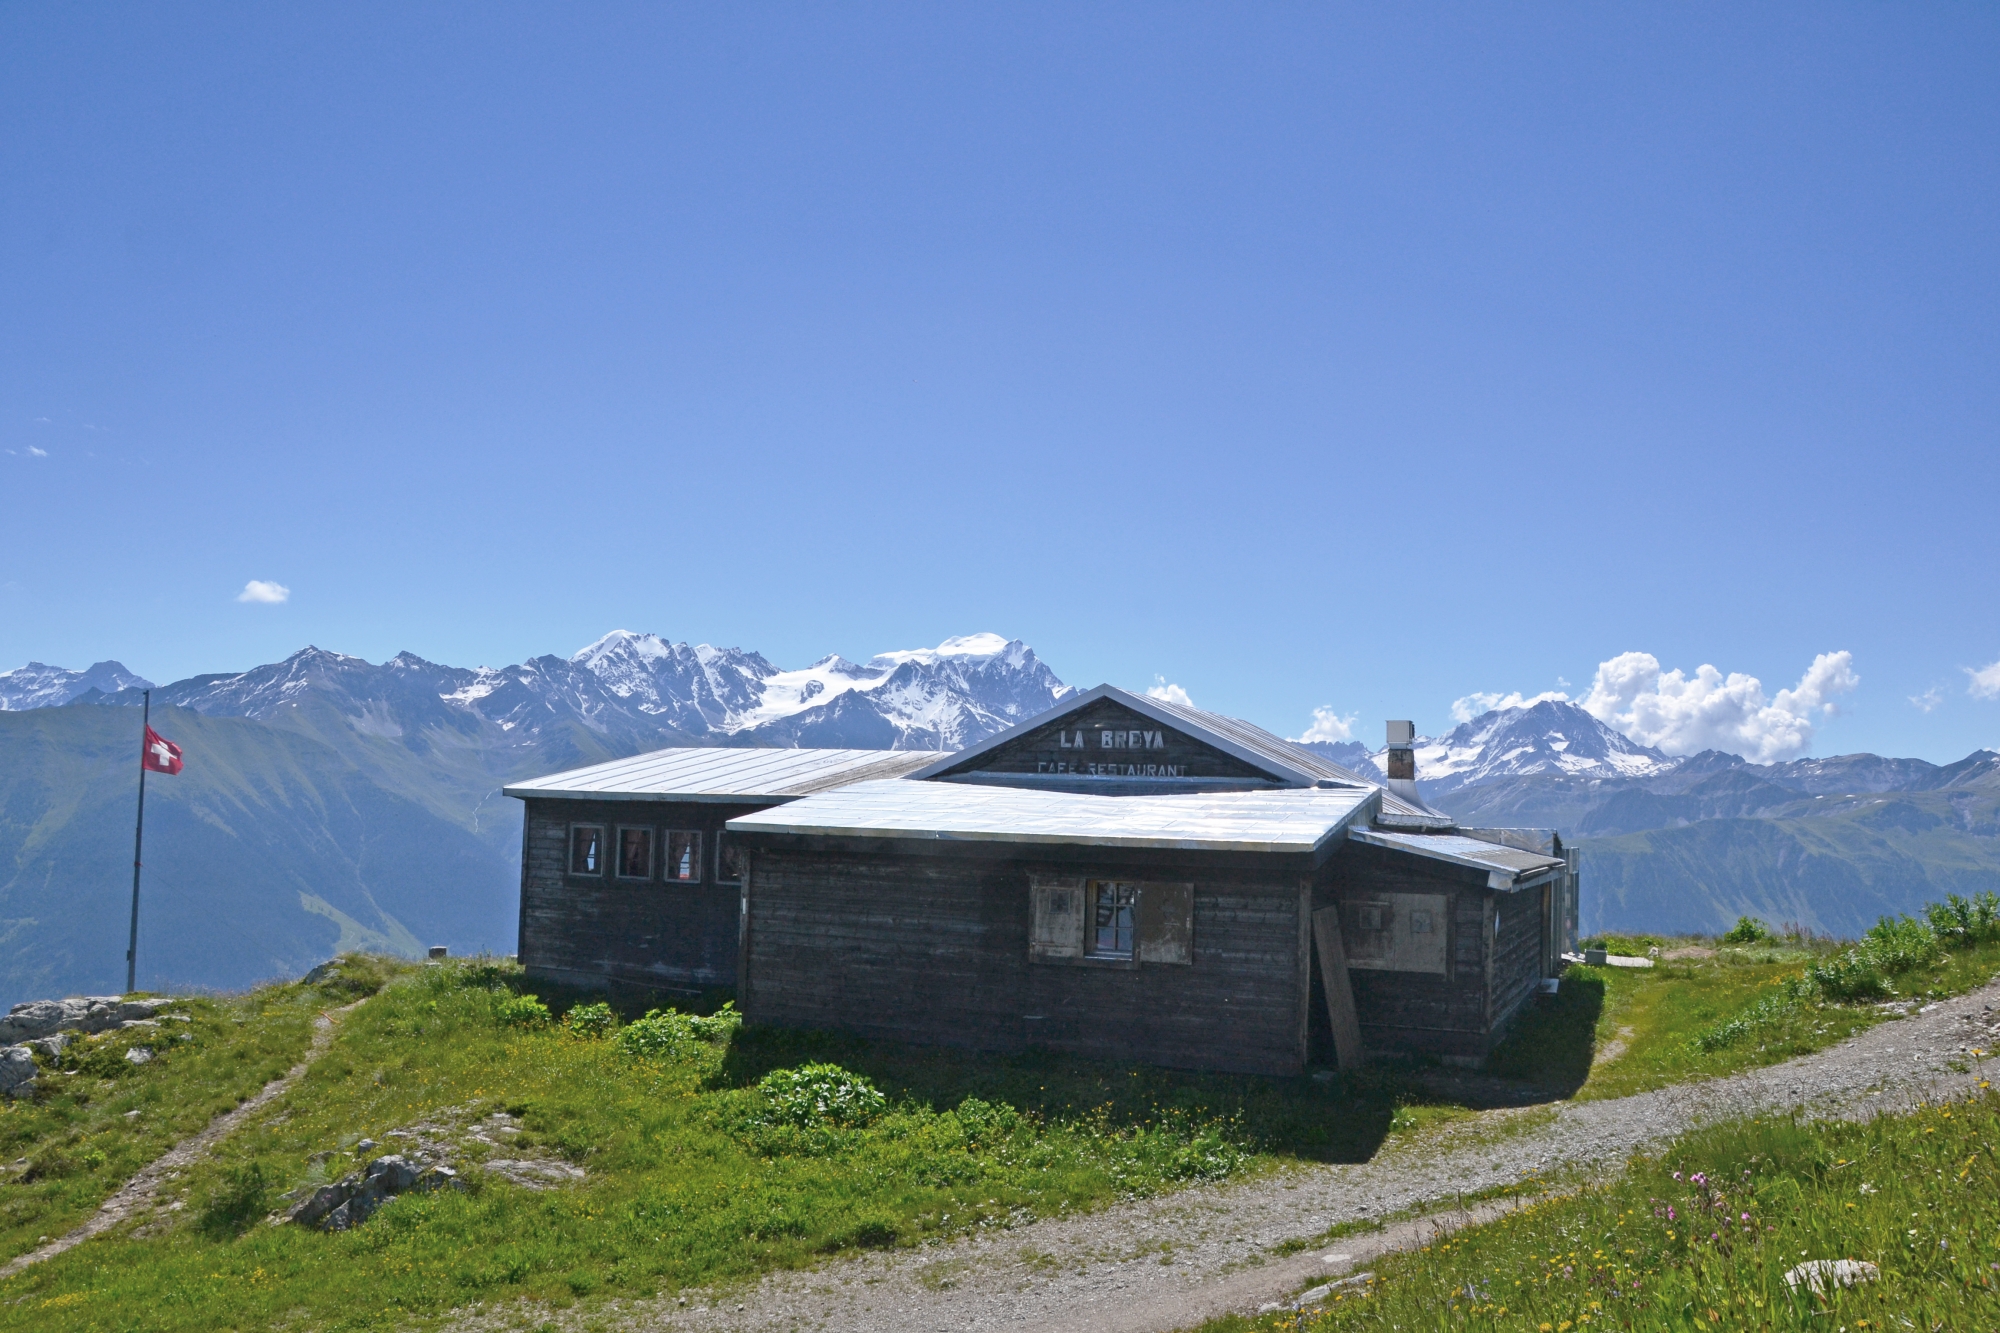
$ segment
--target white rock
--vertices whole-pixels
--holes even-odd
[[[1811,1260],[1793,1267],[1783,1275],[1788,1288],[1796,1289],[1803,1284],[1816,1294],[1824,1294],[1828,1287],[1846,1287],[1879,1280],[1879,1268],[1872,1262],[1849,1259],[1832,1260]]]

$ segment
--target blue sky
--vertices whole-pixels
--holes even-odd
[[[1851,653],[1808,702],[1814,753],[1867,749],[1946,760],[2000,741],[2000,672],[1987,699],[1970,673],[1999,660],[2000,11],[1988,6],[1149,6],[8,6],[0,26],[0,665],[116,658],[158,680],[267,662],[310,642],[378,660],[402,649],[461,665],[572,651],[614,626],[758,649],[788,667],[989,630],[1026,639],[1070,682],[1180,683],[1196,701],[1298,735],[1322,706],[1373,742],[1386,715],[1438,730],[1467,695],[1589,690],[1599,665],[1628,653],[1794,688],[1821,654]],[[253,578],[290,589],[283,603],[236,600]]]

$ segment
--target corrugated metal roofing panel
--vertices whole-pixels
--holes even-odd
[[[1112,797],[994,786],[896,781],[862,782],[728,821],[730,831],[896,839],[982,841],[1192,850],[1306,853],[1317,849],[1371,811],[1378,797],[1375,789],[1298,788],[1249,792]]]
[[[865,779],[899,778],[936,760],[935,752],[835,749],[725,748],[668,748],[505,786],[502,793],[516,797],[724,801],[739,798],[790,799]]]
[[[1562,860],[1463,836],[1444,834],[1415,834],[1358,828],[1350,831],[1350,837],[1357,841],[1403,851],[1500,875],[1507,887],[1565,866]]]

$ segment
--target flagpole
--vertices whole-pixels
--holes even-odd
[[[135,828],[135,852],[129,939],[127,955],[127,975],[126,994],[135,990],[136,950],[138,922],[140,881],[143,840],[143,816],[146,772],[145,736],[150,727],[150,689],[142,692],[142,747],[137,816]]]

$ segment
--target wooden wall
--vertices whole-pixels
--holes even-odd
[[[1503,892],[1491,894],[1489,912],[1497,908],[1500,927],[1492,942],[1493,956],[1490,986],[1490,1021],[1497,1039],[1519,1008],[1535,994],[1542,978],[1553,973],[1544,971],[1544,933],[1549,925],[1542,888],[1537,887],[1515,892]]]
[[[597,987],[616,985],[692,992],[737,984],[740,887],[715,882],[715,834],[730,817],[764,807],[697,803],[532,799],[526,802],[519,954],[528,975],[571,985]],[[606,876],[578,877],[567,874],[568,829],[575,822],[604,824],[609,832],[621,824],[703,830],[705,867],[702,883],[692,885],[662,882],[636,883]]]
[[[1504,1034],[1508,1020],[1535,991],[1541,978],[1542,920],[1540,888],[1514,893],[1490,891],[1485,872],[1359,843],[1350,843],[1329,861],[1316,892],[1316,907],[1384,892],[1442,894],[1449,899],[1450,934],[1448,975],[1349,969],[1363,1040],[1371,1052],[1430,1055],[1454,1064],[1478,1064]],[[1324,1046],[1323,1017],[1316,1019],[1311,1053],[1316,1061],[1330,1059]],[[1498,936],[1493,929],[1495,906],[1501,916]],[[1320,984],[1316,978],[1314,1004],[1322,1004]]]
[[[1360,843],[1350,843],[1331,859],[1315,906],[1330,906],[1344,899],[1364,899],[1377,892],[1439,894],[1447,896],[1450,971],[1447,975],[1349,969],[1363,1042],[1371,1052],[1432,1055],[1455,1062],[1482,1059],[1488,1048],[1486,874]]]
[[[1194,883],[1193,965],[1121,964],[1079,960],[1030,963],[1030,873],[1157,879],[1164,873],[1157,860],[1138,864],[1117,853],[1061,863],[983,854],[875,850],[838,853],[767,839],[754,851],[740,1004],[750,1022],[848,1031],[872,1038],[1001,1050],[1040,1046],[1101,1059],[1267,1074],[1290,1074],[1301,1068],[1305,955],[1300,950],[1304,880],[1292,858],[1262,871],[1174,865],[1171,875]]]

